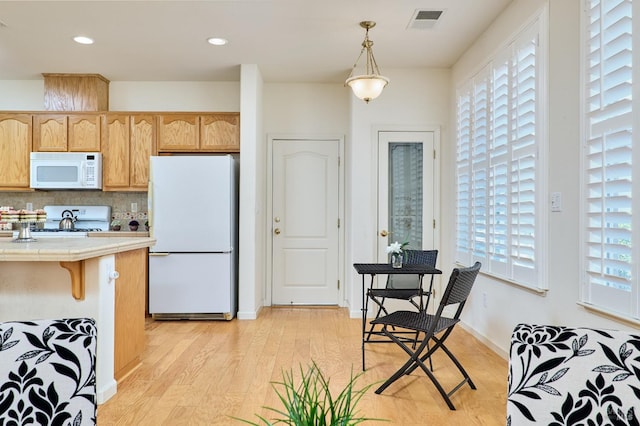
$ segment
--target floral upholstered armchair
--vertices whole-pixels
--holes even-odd
[[[73,319],[0,322],[0,425],[96,425],[96,328],[94,320],[85,318]]]
[[[534,425],[640,425],[640,332],[636,333],[597,329],[519,324],[512,333],[509,363],[507,414],[507,426]]]

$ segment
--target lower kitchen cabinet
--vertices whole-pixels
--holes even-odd
[[[118,382],[128,374],[140,364],[140,356],[145,347],[145,314],[147,270],[148,249],[139,249],[115,254],[115,270],[119,272],[119,277],[116,281],[115,288],[115,337],[114,376]]]

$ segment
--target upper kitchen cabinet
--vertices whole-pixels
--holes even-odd
[[[139,114],[132,115],[124,114],[105,114],[103,124],[104,132],[102,148],[103,160],[103,191],[146,191],[148,187],[150,157],[155,153],[155,121],[153,115]]]
[[[34,132],[33,151],[67,151],[68,141],[68,121],[66,115],[35,114],[34,119]]]
[[[29,114],[0,114],[0,188],[3,190],[12,190],[10,189],[23,190],[29,187],[29,160],[32,142],[32,116]]]
[[[130,158],[130,187],[146,191],[148,189],[150,157],[155,154],[156,139],[155,120],[153,115],[135,115],[131,117]]]
[[[205,151],[230,152],[239,152],[240,136],[239,113],[219,113],[215,114],[202,115],[200,118],[200,133],[201,137],[200,146],[200,150]]]
[[[239,152],[239,113],[187,113],[173,114],[167,113],[158,117],[158,152]]]
[[[178,151],[198,151],[199,145],[199,116],[191,114],[164,114],[158,117],[158,150],[167,152]]]
[[[109,108],[109,80],[98,74],[66,74],[44,73],[44,86],[45,96],[44,103],[46,111],[107,111]]]
[[[101,125],[101,114],[44,114],[36,113],[34,117],[33,151],[47,152],[58,151],[91,152],[100,152]]]

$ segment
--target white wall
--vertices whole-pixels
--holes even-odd
[[[384,68],[384,74],[391,80],[380,97],[367,104],[353,96],[351,98],[350,134],[346,148],[346,179],[347,183],[346,196],[347,234],[346,273],[347,297],[352,317],[359,317],[362,297],[361,280],[351,265],[355,263],[375,262],[377,257],[378,232],[377,225],[377,136],[373,130],[398,130],[403,127],[414,130],[418,127],[440,126],[442,146],[452,143],[452,134],[448,125],[450,104],[450,71],[446,69],[394,69]],[[439,261],[440,267],[447,270],[448,266]]]
[[[44,79],[39,80],[0,80],[0,111],[39,111],[44,110]]]
[[[549,115],[548,192],[561,192],[563,199],[562,212],[548,214],[548,241],[545,252],[548,260],[549,289],[546,295],[537,294],[486,276],[479,277],[463,316],[465,325],[501,354],[507,356],[511,331],[520,322],[620,329],[629,328],[623,324],[591,313],[575,304],[579,299],[579,205],[580,183],[579,179],[580,135],[579,103],[580,99],[579,75],[580,49],[580,2],[566,1],[549,2],[550,41],[549,64]],[[453,68],[451,119],[451,127],[455,127],[455,87],[462,80],[473,74],[500,45],[518,30],[547,1],[515,0],[490,28],[465,54]],[[453,172],[443,174],[443,211],[455,212],[455,184]],[[449,263],[453,260],[455,228],[453,213],[443,229],[443,253]],[[455,144],[446,146],[444,170],[453,170],[455,162]],[[482,293],[486,293],[487,307],[482,306]]]
[[[235,112],[240,111],[240,82],[155,82],[133,81],[114,81],[109,84],[109,109],[113,111],[218,111]],[[0,80],[0,110],[19,111],[44,111],[44,79],[40,80]]]
[[[236,82],[165,82],[118,81],[109,83],[109,109],[113,111],[173,111],[194,112],[201,111],[234,112],[240,111],[240,83]]]
[[[337,134],[344,136],[348,133],[349,125],[349,89],[340,84],[313,84],[291,83],[265,83],[264,104],[265,131],[267,135],[274,134],[302,135]]]
[[[241,159],[239,229],[239,304],[238,319],[256,319],[265,299],[263,294],[265,251],[264,243],[265,203],[265,181],[264,176],[266,152],[263,135],[263,82],[259,68],[255,65],[241,65],[241,131],[240,154]]]

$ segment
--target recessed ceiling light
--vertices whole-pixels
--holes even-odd
[[[89,45],[94,43],[94,40],[88,37],[84,36],[76,36],[72,39],[77,43]]]
[[[207,42],[213,45],[219,46],[226,45],[228,42],[229,41],[223,38],[213,37],[208,39],[207,38]]]

